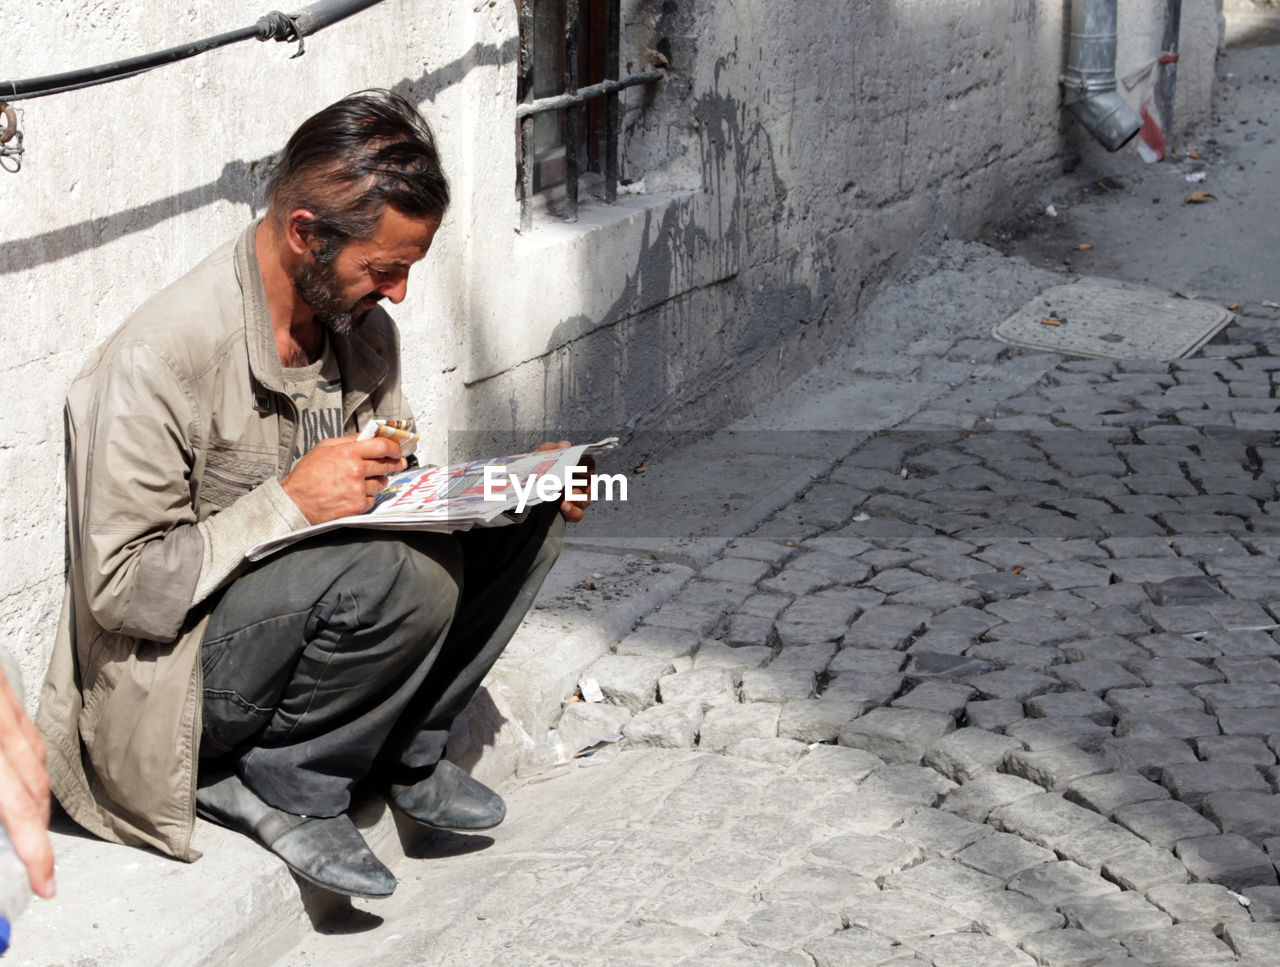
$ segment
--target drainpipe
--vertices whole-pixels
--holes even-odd
[[[1180,24],[1182,0],[1169,0],[1166,7],[1162,50],[1158,62],[1157,89],[1160,95],[1161,112],[1166,141],[1171,148],[1173,144],[1174,124],[1173,116],[1179,46]]]
[[[1141,116],[1118,95],[1115,74],[1117,0],[1071,0],[1070,39],[1067,70],[1061,78],[1066,108],[1110,151],[1116,151],[1136,135],[1142,124]]]

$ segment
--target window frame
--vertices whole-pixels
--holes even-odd
[[[535,99],[536,21],[534,0],[521,0],[518,5],[520,41],[519,88],[517,108],[520,217],[520,233],[532,231],[535,190],[535,118],[551,112],[564,112],[564,221],[577,221],[581,172],[579,168],[580,148],[583,135],[583,106],[604,98],[603,200],[610,205],[616,202],[619,170],[618,146],[620,131],[619,92],[629,87],[651,83],[666,77],[666,71],[658,67],[620,77],[620,0],[606,0],[601,4],[590,2],[594,11],[606,7],[604,80],[579,87],[579,44],[582,0],[564,0],[564,21],[561,93]]]

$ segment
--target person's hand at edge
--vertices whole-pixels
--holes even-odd
[[[16,854],[26,867],[32,891],[43,898],[52,898],[55,893],[53,849],[48,836],[50,809],[50,787],[45,765],[45,749],[43,741],[34,724],[26,714],[8,681],[0,673],[0,822],[5,828]]]
[[[594,458],[584,457],[580,465],[586,469],[586,483],[579,487],[571,489],[560,501],[559,508],[562,517],[569,523],[577,523],[583,519],[587,507],[590,503],[590,482],[595,469]],[[534,452],[562,449],[572,446],[567,440],[557,442],[544,442]]]

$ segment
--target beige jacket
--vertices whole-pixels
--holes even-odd
[[[84,828],[113,841],[152,847],[188,861],[200,856],[191,846],[201,715],[200,641],[218,591],[239,573],[246,548],[307,523],[278,483],[291,457],[297,414],[284,383],[255,253],[253,224],[236,243],[228,243],[136,311],[77,376],[66,398],[68,579],[57,637],[36,720],[47,741],[50,778],[58,801]],[[357,335],[332,339],[343,377],[344,420],[348,433],[372,417],[408,417],[401,398],[398,333],[381,308],[371,311]]]

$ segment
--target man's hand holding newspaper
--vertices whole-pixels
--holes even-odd
[[[588,445],[571,445],[565,441],[544,443],[534,452],[484,459],[446,467],[427,466],[404,469],[404,447],[411,452],[419,438],[407,424],[379,421],[368,424],[359,436],[324,440],[301,459],[280,483],[313,525],[255,546],[245,554],[254,561],[299,540],[340,526],[449,532],[477,526],[496,526],[522,519],[528,505],[558,499],[562,515],[571,523],[581,520],[590,501],[589,483],[595,467],[594,456],[617,446],[617,438],[609,437]]]

